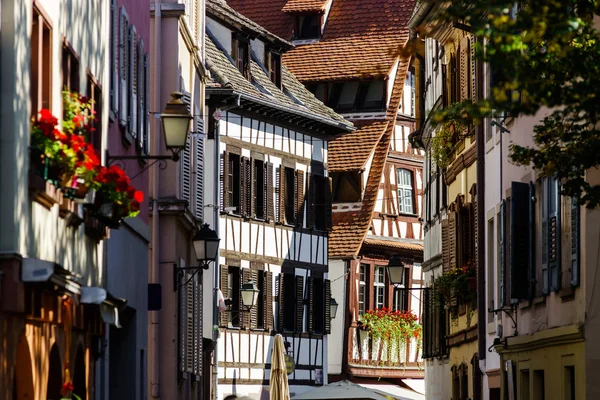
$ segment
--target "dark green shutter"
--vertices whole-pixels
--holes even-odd
[[[295,332],[303,332],[303,320],[304,298],[304,277],[300,276],[295,276],[296,290],[296,301],[295,324]]]
[[[580,283],[580,258],[579,254],[580,250],[580,207],[578,203],[578,198],[572,196],[571,201],[571,286],[578,286]]]
[[[517,303],[522,299],[528,298],[529,275],[529,249],[530,245],[529,241],[530,201],[530,189],[528,183],[512,182],[511,189],[510,220],[510,303]]]
[[[556,178],[551,178],[548,184],[553,186],[552,195],[555,208],[549,211],[548,219],[549,264],[550,286],[550,290],[556,291],[560,290],[562,273],[561,268],[561,205],[560,184]]]
[[[529,298],[533,298],[536,293],[536,260],[535,256],[536,240],[536,208],[535,204],[536,192],[536,187],[534,183],[530,181],[529,186],[529,244],[529,272],[528,276],[529,282]]]
[[[324,316],[325,319],[324,324],[325,330],[325,334],[331,334],[331,309],[330,305],[331,295],[331,281],[325,278],[324,283],[324,295],[325,299],[324,304],[325,309]],[[343,313],[343,304],[341,309]]]
[[[548,189],[549,181],[546,177],[542,182],[542,199],[541,203],[542,211],[542,273],[541,277],[542,281],[542,293],[545,295],[549,293],[549,276],[548,272],[549,258],[549,245],[548,240],[549,236],[548,221],[548,201],[549,193]]]

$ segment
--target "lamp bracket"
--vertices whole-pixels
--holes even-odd
[[[493,313],[496,315],[499,313],[504,312],[511,320],[513,324],[512,328],[513,328],[514,332],[513,333],[514,336],[518,336],[517,323],[516,318],[515,320],[517,309],[514,305],[509,305],[511,306],[505,307],[507,306],[496,309],[489,308],[488,311],[489,313]]]
[[[173,263],[173,291],[177,291],[179,287],[187,285],[194,277],[200,270],[207,270],[209,267],[209,262],[205,262],[203,265],[186,267],[178,267],[176,263]],[[194,271],[191,277],[188,278],[187,281],[183,282],[185,275],[185,271]]]

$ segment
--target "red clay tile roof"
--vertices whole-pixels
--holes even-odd
[[[325,6],[328,0],[288,0],[286,4],[282,9],[283,12],[302,12],[321,11]]]
[[[390,104],[387,111],[385,130],[378,140],[374,152],[360,211],[342,212],[332,213],[332,230],[329,236],[329,258],[334,259],[352,258],[358,255],[362,243],[368,231],[376,201],[378,196],[380,184],[395,124],[395,120],[401,101],[404,85],[410,62],[410,58],[402,58],[396,73]],[[350,141],[344,146],[340,146],[332,152],[331,147],[329,153],[329,159],[339,157],[338,154],[344,154],[354,148]]]
[[[353,171],[362,170],[371,153],[383,134],[389,122],[386,120],[378,120],[374,121],[357,121],[353,124],[358,128],[354,131],[340,136],[329,142],[328,151],[328,168],[330,172]]]
[[[294,27],[294,14],[286,13],[281,11],[289,0],[227,0],[228,4],[237,11],[265,28],[274,34],[288,40],[292,38]]]
[[[422,251],[424,248],[422,243],[416,243],[406,242],[395,240],[383,240],[370,238],[366,237],[363,242],[363,245],[368,246],[376,246],[385,247],[393,249],[403,250]]]

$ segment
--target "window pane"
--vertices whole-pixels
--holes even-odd
[[[338,104],[338,108],[349,109],[353,108],[359,84],[358,82],[351,82],[343,84],[343,86]]]

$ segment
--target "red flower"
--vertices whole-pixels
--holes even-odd
[[[134,194],[134,201],[136,201],[139,203],[143,202],[144,198],[144,195],[142,191],[138,190],[136,190]]]
[[[76,127],[82,127],[84,122],[84,116],[83,116],[80,114],[73,116],[73,123],[74,123]]]

